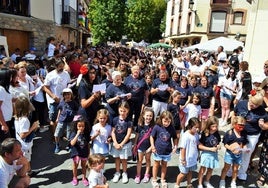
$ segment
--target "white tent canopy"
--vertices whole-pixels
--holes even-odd
[[[217,37],[219,38],[212,39],[206,42],[197,44],[195,45],[184,48],[184,50],[195,50],[193,49],[197,48],[202,51],[217,51],[217,49],[219,46],[223,46],[224,47],[224,51],[229,52],[231,52],[239,46],[244,46],[243,42],[239,41],[224,37]]]

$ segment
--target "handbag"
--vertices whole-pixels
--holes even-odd
[[[133,147],[132,150],[132,156],[133,160],[135,158],[137,158],[138,149],[142,143],[145,139],[149,138],[150,134],[152,130],[152,128],[149,128],[149,129],[146,134],[144,134],[142,138],[138,143],[138,144]]]

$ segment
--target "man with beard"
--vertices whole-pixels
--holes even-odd
[[[51,59],[51,61],[54,61],[55,67],[55,69],[48,73],[45,79],[44,84],[43,90],[46,92],[46,96],[49,109],[49,114],[50,124],[52,127],[53,135],[55,128],[56,124],[57,112],[58,112],[57,107],[62,98],[63,98],[62,93],[63,89],[65,89],[70,81],[71,81],[70,76],[68,72],[64,70],[65,62],[61,59]]]

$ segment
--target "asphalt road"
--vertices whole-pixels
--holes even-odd
[[[36,177],[32,178],[30,188],[35,188],[39,187],[42,188],[46,187],[57,188],[68,188],[75,187],[71,184],[72,178],[72,160],[70,159],[70,155],[67,151],[63,150],[59,154],[54,154],[54,146],[50,131],[42,133],[38,133],[34,141],[32,160],[31,164],[33,170],[40,170],[39,174]],[[138,185],[134,182],[135,175],[136,169],[136,163],[131,160],[128,161],[128,168],[129,182],[126,184],[122,184],[121,180],[117,183],[112,183],[111,180],[115,171],[115,167],[113,159],[109,158],[105,165],[105,174],[107,178],[110,188],[115,188],[119,186],[128,187],[130,188],[135,187],[147,188],[152,187],[150,182],[146,184],[142,183]],[[169,187],[173,187],[175,183],[177,176],[179,172],[178,167],[178,155],[172,154],[172,160],[168,164],[167,176],[166,177]],[[255,185],[258,174],[257,168],[249,172],[248,180],[244,182],[237,181],[238,188],[247,187],[253,188],[258,186]],[[211,184],[216,188],[217,188],[219,183],[220,177],[221,168],[213,170],[213,175],[211,179]],[[223,165],[223,160],[224,148],[223,146],[219,153],[219,158],[221,166]],[[197,185],[197,171],[193,173],[193,177],[192,182],[195,188]],[[229,128],[225,127],[220,129],[222,134]],[[230,178],[227,178],[226,180],[228,187],[230,184]],[[77,187],[84,187],[80,180]],[[186,180],[181,185],[181,187],[186,187]],[[254,161],[257,167],[258,161],[257,156]],[[78,178],[81,180],[81,170],[77,173],[80,174]],[[268,187],[267,185],[264,187]]]

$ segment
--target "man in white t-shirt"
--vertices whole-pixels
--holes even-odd
[[[21,149],[21,145],[19,141],[13,138],[7,138],[1,143],[0,158],[0,187],[3,188],[8,188],[10,182],[13,178],[15,174],[20,177],[19,178],[19,179],[14,187],[22,187],[24,188],[29,187],[30,182],[30,178],[27,174],[30,168],[30,165],[26,158],[24,157]]]
[[[224,51],[224,47],[223,46],[219,46],[217,50],[218,53],[217,58],[217,65],[221,66],[223,61],[224,63],[227,59],[227,55]]]
[[[57,107],[59,103],[63,98],[62,93],[63,89],[67,88],[68,83],[71,81],[70,76],[68,72],[64,70],[65,62],[61,59],[53,59],[55,58],[51,59],[55,65],[56,69],[48,73],[45,79],[44,84],[43,90],[46,92],[46,96],[49,109],[49,115],[50,123],[53,127],[52,128],[53,132],[56,125],[57,111],[58,113]]]

